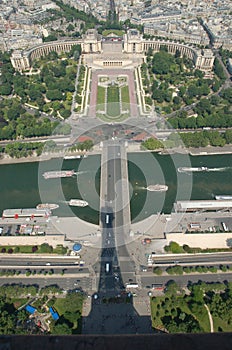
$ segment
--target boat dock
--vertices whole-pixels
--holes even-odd
[[[2,217],[5,218],[10,218],[27,217],[47,217],[51,215],[51,211],[48,209],[41,209],[31,208],[27,208],[25,209],[5,209],[2,214]]]

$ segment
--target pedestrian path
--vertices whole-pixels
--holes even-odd
[[[214,331],[213,319],[209,309],[207,305],[205,303],[204,305],[208,313],[209,320],[210,324],[210,330],[212,334]]]

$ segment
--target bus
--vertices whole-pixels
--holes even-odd
[[[138,284],[136,283],[128,283],[126,286],[126,288],[138,288]]]
[[[163,284],[159,283],[154,283],[156,284],[152,284],[152,289],[157,290],[164,290],[164,288]]]
[[[107,263],[105,265],[105,272],[108,273],[110,272],[110,265],[111,264]]]
[[[223,222],[221,222],[223,229],[225,232],[228,232],[229,230],[225,223]]]
[[[106,224],[109,224],[109,218],[110,220],[109,214],[106,214],[105,220]]]

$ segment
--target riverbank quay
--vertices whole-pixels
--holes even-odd
[[[177,154],[188,154],[194,156],[210,155],[225,154],[232,154],[232,145],[227,145],[223,147],[215,147],[211,146],[196,148],[188,148],[180,147],[167,149],[147,150],[141,149],[141,143],[129,143],[127,146],[127,152],[130,153],[137,152],[146,153],[151,152],[158,153],[162,155]],[[0,159],[0,165],[6,164],[10,164],[25,163],[46,161],[57,158],[63,158],[66,156],[71,156],[75,157],[80,156],[85,156],[101,154],[101,147],[98,145],[93,148],[93,151],[83,152],[71,152],[63,151],[55,153],[53,152],[49,153],[45,153],[40,156],[36,156],[34,155],[26,157],[18,158],[12,158],[4,154]]]
[[[4,154],[0,159],[0,165],[9,164],[26,163],[35,162],[48,161],[52,159],[60,158],[64,158],[66,156],[71,156],[75,157],[79,156],[83,156],[87,154],[86,152],[66,152],[62,151],[60,152],[55,153],[53,152],[49,153],[45,153],[40,156],[32,155],[32,156],[17,158],[12,158],[7,155]]]

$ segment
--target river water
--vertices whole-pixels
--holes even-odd
[[[189,156],[177,154],[173,155],[161,155],[154,153],[129,153],[128,158],[128,167],[130,184],[131,206],[131,215],[133,222],[138,221],[152,214],[159,212],[170,213],[176,200],[193,199],[213,199],[216,194],[232,195],[232,155]],[[6,165],[0,165],[0,212],[7,208],[25,208],[34,207],[39,203],[57,203],[60,207],[52,212],[58,216],[76,216],[93,223],[98,223],[99,213],[100,171],[100,155],[93,155],[83,159],[75,159],[69,160],[55,159],[43,162],[25,163]],[[41,174],[45,171],[62,169],[74,169],[77,174],[70,178],[45,180]],[[83,198],[89,202],[89,206],[83,208],[79,207],[70,207],[66,202],[72,198]],[[211,171],[179,173],[178,168],[183,166],[208,167]],[[165,184],[169,187],[167,192],[150,192],[145,189],[149,184]]]

